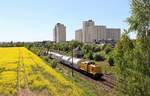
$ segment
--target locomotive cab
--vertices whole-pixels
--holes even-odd
[[[80,70],[81,70],[88,73],[89,74],[95,77],[100,76],[102,76],[101,67],[95,64],[95,62],[91,61],[84,61],[86,62],[81,62],[80,65]]]

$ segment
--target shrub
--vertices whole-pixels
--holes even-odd
[[[111,45],[107,45],[107,47],[106,45],[104,49],[105,53],[106,54],[107,54],[112,50],[112,46]]]
[[[59,63],[55,60],[52,60],[51,64],[50,64],[52,68],[56,68],[57,67],[57,63]]]
[[[84,59],[88,59],[92,60],[93,59],[93,55],[92,52],[88,52],[87,54],[84,54]]]
[[[98,47],[98,46],[94,48],[94,52],[99,52],[101,50],[100,47]]]
[[[95,61],[103,61],[104,59],[104,57],[97,53],[95,53],[93,57]]]
[[[114,59],[111,57],[109,57],[107,61],[108,61],[109,65],[112,66],[114,65]]]

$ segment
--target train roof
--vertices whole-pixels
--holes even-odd
[[[85,61],[82,63],[91,64],[95,64],[95,62],[91,61]]]
[[[49,54],[52,54],[58,57],[64,56],[63,55],[53,52],[49,52]]]
[[[47,52],[50,54],[54,55],[58,57],[61,57],[62,60],[67,61],[70,63],[72,63],[72,57],[70,56],[62,55],[58,53],[52,52]],[[73,64],[78,64],[82,59],[77,58],[73,57]]]
[[[69,60],[71,58],[69,56],[65,56],[63,55],[62,59],[65,60]]]
[[[73,58],[73,64],[78,64],[82,59],[77,58]],[[72,63],[72,56],[69,60],[70,63]]]
[[[89,66],[96,67],[95,65],[91,65]]]

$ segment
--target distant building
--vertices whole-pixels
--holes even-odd
[[[107,40],[115,40],[115,41],[119,40],[120,36],[120,32],[121,30],[120,29],[108,28],[106,29],[107,35],[106,33]]]
[[[107,39],[106,34],[107,34],[106,30],[106,26],[95,26],[96,32],[96,37],[97,35],[96,41],[99,40],[106,40]]]
[[[83,21],[83,42],[93,42],[96,38],[95,24],[95,22],[91,20],[87,21]]]
[[[75,40],[81,42],[82,42],[83,38],[83,34],[82,29],[78,29],[80,30],[76,30],[75,33]]]
[[[53,33],[53,38],[54,42],[58,43],[59,42],[65,42],[66,40],[66,27],[63,25],[65,24],[57,23],[54,28]]]
[[[83,28],[79,30],[76,30],[75,35],[75,40],[86,43],[90,43],[95,42],[102,40],[112,40],[117,41],[120,37],[120,31],[121,31],[120,29],[112,28],[106,28],[106,26],[95,25],[95,22],[91,20],[87,20],[89,21],[83,21]],[[82,29],[82,33],[81,31]]]

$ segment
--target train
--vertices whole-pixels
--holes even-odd
[[[73,57],[73,58],[70,56],[63,55],[59,53],[55,52],[48,52],[48,53],[50,57],[50,58],[55,59],[61,63],[66,65],[74,69],[78,70],[83,73],[85,73],[90,76],[96,78],[101,78],[99,77],[103,76],[102,69],[101,71],[101,66],[95,64],[95,62],[89,60],[85,60],[80,58]]]

